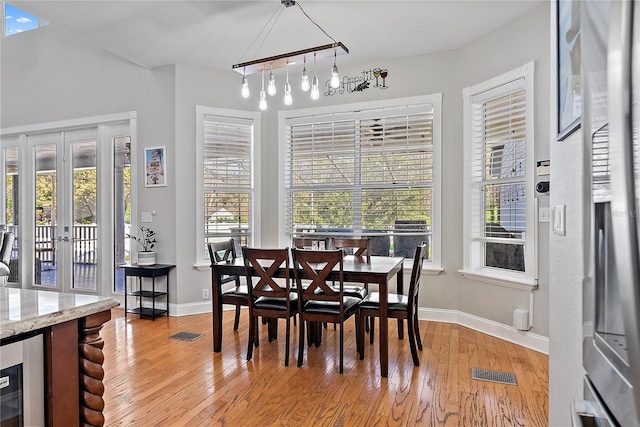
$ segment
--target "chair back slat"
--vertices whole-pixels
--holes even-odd
[[[235,260],[236,256],[235,251],[234,239],[230,239],[222,242],[211,242],[207,244],[208,248],[211,262],[220,262],[230,260]]]
[[[342,250],[329,250],[321,251],[293,249],[294,271],[294,276],[297,286],[299,299],[303,305],[305,301],[313,300],[341,302],[344,295],[343,264],[344,254]],[[340,286],[332,286],[328,278],[337,266],[338,278],[335,282]],[[301,285],[303,280],[310,281],[306,286]],[[331,282],[335,280],[331,278]]]
[[[369,249],[370,243],[370,238],[333,238],[332,243],[332,247],[336,249],[341,249],[345,250],[345,254],[352,250],[353,255],[361,257],[366,257],[368,263],[370,260],[370,253]]]
[[[293,241],[293,247],[299,249],[310,249],[313,247],[313,243],[316,242],[319,244],[323,241],[325,245],[324,248],[325,249],[329,249],[329,240],[331,240],[327,238],[323,238],[315,237],[317,238],[309,237],[295,237]],[[318,249],[323,249],[323,248],[318,247]]]
[[[251,302],[252,298],[263,296],[275,298],[288,298],[290,290],[289,255],[289,248],[279,249],[263,249],[243,247],[243,254],[248,287]],[[274,277],[278,275],[280,269],[284,269],[283,280],[284,278],[284,286],[275,281]],[[258,281],[253,281],[252,270],[258,275]]]

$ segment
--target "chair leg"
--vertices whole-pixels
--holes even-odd
[[[339,359],[340,364],[339,371],[341,375],[343,372],[343,357],[344,337],[344,323],[341,323],[340,326],[340,361]]]
[[[357,350],[360,360],[364,360],[364,335],[365,333],[363,325],[365,321],[365,317],[358,312],[356,316],[356,336]]]
[[[286,334],[285,355],[285,366],[289,366],[289,361],[290,341],[290,317],[287,317],[286,322]]]
[[[297,366],[301,368],[303,360],[304,354],[304,349],[305,327],[305,323],[306,322],[301,319],[299,328],[298,349],[298,357]]]
[[[422,352],[423,348],[421,340],[417,313],[414,313],[414,333],[416,340],[418,349]]]
[[[375,322],[375,318],[374,316],[370,316],[369,319],[369,330],[370,338],[369,336],[370,344],[372,344],[374,343],[374,336]]]
[[[252,354],[254,345],[255,333],[255,326],[257,321],[258,320],[252,317],[250,318],[249,327],[248,340],[247,357],[247,361],[250,361],[252,358]]]
[[[240,312],[240,305],[236,305],[234,323],[234,328],[233,326],[234,331],[237,331],[239,326]]]
[[[409,318],[407,322],[408,334],[408,338],[412,357],[414,366],[418,366],[420,365],[416,347],[416,339],[414,327],[414,323],[412,318]]]

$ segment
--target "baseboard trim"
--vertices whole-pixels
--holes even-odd
[[[529,332],[517,330],[511,326],[455,310],[438,309],[430,308],[419,308],[418,312],[418,316],[420,320],[434,321],[448,323],[454,323],[486,334],[530,349],[548,355],[549,353],[549,338]]]
[[[549,338],[530,332],[517,330],[511,326],[455,310],[428,308],[420,308],[418,314],[420,320],[432,321],[457,324],[533,350],[548,355],[549,353]],[[204,301],[202,302],[183,304],[169,304],[170,315],[178,317],[199,314],[212,313],[212,301]],[[224,306],[223,310],[233,310],[235,306]]]

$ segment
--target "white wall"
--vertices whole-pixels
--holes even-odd
[[[0,125],[4,127],[133,110],[138,111],[138,167],[142,170],[143,147],[167,145],[169,185],[163,188],[146,189],[140,176],[137,211],[157,210],[153,225],[159,236],[159,261],[178,264],[173,274],[170,303],[182,314],[210,311],[210,300],[203,302],[201,289],[210,287],[210,271],[194,269],[196,228],[193,211],[198,196],[195,191],[195,105],[249,110],[256,111],[255,100],[245,101],[239,95],[239,74],[233,71],[219,72],[178,65],[156,70],[145,70],[54,28],[46,28],[47,33],[34,32],[28,37],[16,37],[10,47],[6,38],[2,47],[2,112]],[[536,127],[538,159],[548,159],[549,45],[549,9],[543,5],[461,49],[410,58],[392,59],[381,58],[361,64],[350,62],[339,63],[342,75],[358,75],[365,69],[383,67],[389,69],[388,90],[371,89],[321,98],[316,104],[309,100],[294,99],[296,108],[354,103],[443,92],[443,214],[442,275],[425,277],[421,300],[425,316],[444,311],[452,316],[462,313],[510,326],[513,308],[529,308],[529,292],[473,282],[457,273],[462,267],[463,250],[462,231],[462,89],[535,60],[536,64]],[[262,115],[262,172],[260,178],[264,203],[262,213],[262,245],[277,245],[281,230],[272,225],[279,223],[275,206],[267,201],[278,200],[277,110],[285,107],[270,99],[270,109]],[[548,259],[541,250],[541,287],[535,296],[534,334],[548,336]],[[541,248],[547,249],[549,235],[542,233]],[[256,78],[251,80],[253,94],[257,93],[258,83]]]
[[[169,183],[167,187],[144,189],[144,173],[138,174],[138,195],[135,205],[138,212],[156,210],[152,226],[157,233],[158,262],[171,263],[175,261],[177,250],[174,240],[176,224],[175,207],[175,183],[176,177],[174,156],[175,144],[174,119],[174,66],[169,66],[154,70],[145,69],[99,48],[87,41],[53,26],[48,26],[35,31],[27,32],[0,40],[1,71],[0,127],[4,128],[131,111],[137,111],[137,168],[142,172],[144,147],[167,146],[167,168]],[[170,294],[177,295],[177,290],[174,270],[170,279]]]
[[[550,199],[550,206],[566,205],[566,236],[550,234],[549,251],[549,277],[551,278],[549,300],[549,369],[550,373],[549,386],[549,426],[571,426],[569,406],[572,399],[581,399],[584,373],[582,365],[582,285],[585,272],[584,248],[588,248],[589,207],[588,188],[585,184],[585,177],[589,170],[585,166],[585,153],[582,133],[579,129],[563,141],[557,143],[557,105],[552,101],[550,110],[549,121],[552,125],[549,130],[551,162]],[[556,69],[555,31],[556,27],[555,5],[552,1],[549,7],[552,32],[550,47],[552,61],[552,71]],[[554,73],[550,74],[552,100],[556,100],[557,86]]]

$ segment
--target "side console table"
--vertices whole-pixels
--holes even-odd
[[[128,313],[137,314],[143,317],[151,317],[153,321],[157,317],[169,314],[168,306],[169,288],[169,272],[176,265],[162,264],[157,264],[150,266],[140,266],[136,264],[121,265],[124,270],[125,278],[125,296],[124,300],[125,318]],[[155,277],[166,276],[166,290],[162,291],[156,290]],[[138,287],[131,286],[131,292],[128,292],[128,277],[138,277]],[[135,307],[128,309],[127,306],[128,295],[136,297],[137,303]],[[151,278],[151,288],[150,290],[143,287],[142,278]],[[161,308],[156,308],[156,298],[165,297],[165,301]],[[151,304],[151,309],[143,303],[150,300]]]

